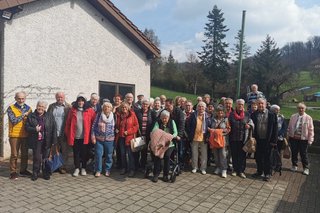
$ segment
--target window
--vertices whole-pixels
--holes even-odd
[[[113,102],[113,98],[116,94],[120,94],[124,99],[124,96],[128,93],[132,93],[135,98],[135,85],[129,84],[125,84],[110,82],[101,82],[100,80],[99,85],[99,93],[101,102],[104,99],[108,99],[112,102]]]

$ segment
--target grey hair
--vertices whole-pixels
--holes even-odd
[[[236,102],[236,104],[241,103],[241,104],[245,104],[245,100],[243,99],[237,99]]]
[[[274,112],[275,108],[276,109],[280,110],[280,106],[279,106],[275,104],[271,106],[270,109],[270,110]]]
[[[128,98],[129,96],[133,98],[133,94],[131,93],[127,93],[125,96],[125,98]]]
[[[92,93],[90,97],[90,99],[95,99],[99,100],[100,98],[98,94],[96,93]]]
[[[15,98],[17,98],[20,94],[24,95],[25,98],[27,95],[26,96],[26,92],[22,91],[19,92],[16,92],[15,94]]]
[[[305,109],[307,108],[304,102],[300,102],[299,104],[298,102],[297,108],[300,108],[301,107]]]
[[[43,100],[39,100],[37,103],[37,106],[42,105],[44,105],[46,108],[48,104],[47,102]]]
[[[199,106],[204,106],[202,107],[206,108],[206,104],[202,101],[201,101],[197,104],[197,108]]]
[[[170,112],[166,111],[168,110],[163,110],[160,115],[160,119],[164,118],[165,117],[171,118],[170,117]]]
[[[256,101],[256,103],[258,103],[262,102],[266,104],[267,102],[268,101],[264,98],[258,98]]]
[[[150,101],[146,98],[145,98],[140,102],[143,104],[148,103],[146,104],[150,105]]]
[[[232,103],[233,103],[233,99],[231,98],[227,98],[226,97],[225,102],[230,101]]]

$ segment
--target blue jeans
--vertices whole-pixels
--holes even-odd
[[[114,141],[96,141],[95,148],[95,161],[96,159],[95,170],[97,172],[102,172],[102,158],[104,152],[106,160],[105,162],[106,170],[106,171],[110,172],[112,165],[113,160],[112,157],[114,146]]]
[[[126,146],[125,143],[125,138],[121,138],[121,136],[118,141],[120,149],[121,159],[121,164],[122,169],[126,169],[128,171],[135,171],[135,162],[134,153],[132,151],[130,146]],[[127,160],[126,155],[128,155],[128,163]]]

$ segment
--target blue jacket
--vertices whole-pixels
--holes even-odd
[[[195,134],[195,130],[197,125],[197,119],[198,113],[199,112],[195,111],[190,116],[189,124],[187,129],[188,137],[190,141],[194,141],[193,140]],[[205,114],[205,129],[204,138],[206,143],[206,140],[209,136],[208,127],[212,126],[211,125],[211,119],[208,113],[206,111]]]

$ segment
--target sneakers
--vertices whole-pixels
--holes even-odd
[[[205,170],[201,170],[201,174],[204,175],[206,175],[206,171]]]
[[[74,177],[78,177],[79,175],[80,170],[78,168],[76,169],[75,170],[72,176]]]
[[[237,174],[237,173],[233,171],[231,174],[231,176],[236,176]]]
[[[101,173],[100,172],[96,172],[95,175],[95,177],[100,177],[101,175]]]
[[[18,174],[15,172],[14,172],[10,174],[10,179],[13,180],[17,180],[18,178]]]
[[[246,175],[244,173],[240,173],[239,176],[240,177],[244,179],[246,179]]]
[[[218,175],[219,174],[221,173],[221,169],[220,168],[216,168],[214,172],[214,174]]]
[[[193,168],[191,172],[193,173],[196,173],[197,171],[196,167],[194,170]]]
[[[108,177],[110,176],[110,171],[106,171],[105,176]]]
[[[298,168],[297,166],[292,166],[291,170],[292,172],[296,172]]]
[[[227,170],[222,170],[221,178],[222,176],[222,178],[226,178],[227,176]]]
[[[303,175],[307,175],[308,177],[309,173],[309,169],[308,168],[304,168],[303,173]]]
[[[32,173],[27,170],[21,172],[21,170],[19,175],[22,177],[31,176],[32,176]]]
[[[81,176],[86,176],[87,174],[85,169],[83,167],[81,170],[81,174],[80,172]]]

